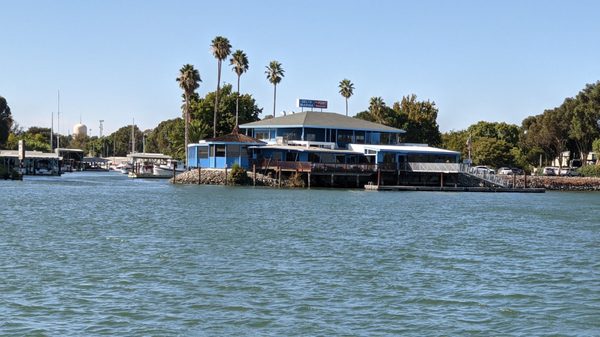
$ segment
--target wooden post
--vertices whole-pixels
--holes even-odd
[[[400,184],[400,170],[397,170],[397,186],[401,185]]]
[[[311,186],[311,174],[312,173],[308,172],[308,186],[309,190]]]
[[[277,169],[278,171],[278,187],[281,187],[281,178],[282,180],[281,172],[282,174],[281,169],[278,165]]]
[[[256,164],[253,164],[253,186],[256,186]]]
[[[513,173],[513,189],[516,188],[516,173]]]
[[[334,174],[331,174],[331,183],[330,181],[332,188],[334,184]]]
[[[201,184],[201,168],[202,167],[198,166],[198,184]]]
[[[356,178],[356,187],[358,188],[360,187],[359,176],[357,173]]]
[[[379,167],[377,170],[377,186],[379,186],[381,181],[381,170]]]
[[[442,171],[440,178],[440,188],[443,189],[444,185],[444,175]]]
[[[175,181],[176,173],[176,168],[174,164],[173,166],[173,181]]]
[[[228,183],[228,174],[227,165],[225,168],[225,185],[229,184]]]
[[[527,188],[527,175],[525,171],[524,176],[524,188]]]

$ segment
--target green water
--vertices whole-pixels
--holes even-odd
[[[371,192],[352,190],[234,188],[218,186],[174,186],[165,181],[131,180],[118,173],[74,173],[52,178],[25,177],[25,181],[0,181],[0,336],[344,336],[389,335],[414,336],[600,336],[600,193],[492,194],[483,193]]]

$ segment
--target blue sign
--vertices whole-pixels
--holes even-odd
[[[299,99],[298,98],[297,106],[303,108],[312,108],[327,109],[328,103],[327,101],[319,100]]]

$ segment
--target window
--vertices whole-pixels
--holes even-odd
[[[338,146],[343,147],[345,147],[347,144],[352,142],[353,136],[353,131],[349,130],[338,130],[337,133],[337,140]]]
[[[228,145],[227,148],[227,156],[230,157],[239,157],[241,152],[240,149],[240,145]]]
[[[260,139],[271,139],[271,134],[269,129],[255,129],[254,135],[255,133],[255,138]]]
[[[380,144],[385,145],[390,144],[391,142],[391,138],[392,138],[390,134],[388,133],[382,133],[381,136],[381,140]]]
[[[316,141],[321,142],[325,141],[325,129],[307,128],[304,131],[304,139],[307,141]]]
[[[364,144],[365,142],[365,131],[356,131],[355,134],[355,143],[360,144]]]
[[[198,158],[201,159],[207,159],[209,156],[209,147],[207,146],[199,146],[198,149]]]
[[[300,128],[282,128],[278,130],[277,135],[278,136],[283,137],[287,137],[288,140],[301,140],[301,132],[302,132]]]
[[[226,146],[224,145],[216,145],[215,156],[218,157],[225,157],[226,150]]]

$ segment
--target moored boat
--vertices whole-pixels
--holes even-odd
[[[153,170],[153,174],[156,176],[165,177],[169,177],[173,176],[173,172],[175,169],[175,174],[183,173],[186,170],[183,163],[181,161],[173,159],[169,159],[166,164],[158,165],[154,165]]]

